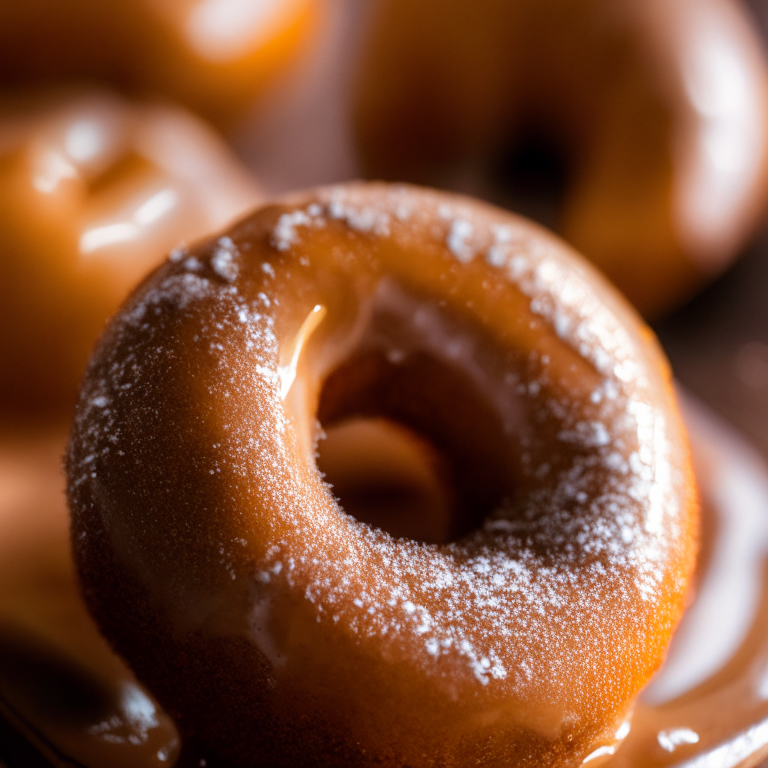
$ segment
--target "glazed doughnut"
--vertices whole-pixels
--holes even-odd
[[[77,386],[98,333],[129,291],[174,246],[226,224],[260,199],[261,193],[246,172],[206,125],[178,108],[134,105],[104,93],[90,93],[28,97],[23,101],[4,100],[0,106],[0,233],[4,251],[0,266],[0,411],[3,415],[70,414],[76,400]]]
[[[694,556],[697,507],[686,444],[665,361],[651,334],[606,282],[563,244],[528,221],[461,196],[400,186],[362,184],[323,189],[260,209],[228,232],[175,255],[135,292],[102,337],[85,377],[67,456],[73,546],[85,599],[104,634],[178,723],[180,730],[238,766],[571,766],[614,746],[625,734],[633,699],[660,663],[680,614]],[[335,496],[334,457],[365,441],[356,425],[382,439],[385,468],[422,463],[402,483],[418,486],[435,521],[410,537],[406,520],[394,536],[380,513],[375,525],[347,514]],[[336,449],[324,454],[322,432]]]
[[[98,82],[138,97],[159,97],[181,103],[222,126],[247,112],[265,92],[305,51],[320,21],[321,11],[318,0],[271,0],[241,3],[216,0],[176,0],[172,2],[152,0],[66,0],[7,0],[0,5],[0,82],[6,89],[53,83]]]
[[[355,103],[356,138],[365,168],[373,177],[414,181],[474,192],[518,210],[523,194],[540,192],[541,176],[535,176],[529,189],[519,178],[531,175],[530,163],[559,178],[541,210],[534,211],[605,272],[645,316],[658,315],[680,303],[730,262],[758,223],[767,201],[768,80],[761,46],[742,8],[732,0],[589,0],[580,3],[567,0],[481,0],[380,0],[358,80]]]

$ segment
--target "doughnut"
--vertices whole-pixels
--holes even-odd
[[[652,335],[610,285],[563,243],[530,222],[470,198],[412,187],[359,183],[304,192],[256,211],[226,232],[173,255],[133,294],[102,336],[84,379],[66,460],[74,553],[85,601],[107,639],[175,720],[181,733],[236,766],[566,766],[605,753],[626,735],[634,698],[661,662],[683,607],[695,553],[698,508],[686,443],[666,363]],[[409,504],[418,518],[420,498],[429,518],[410,522],[399,512]],[[354,482],[348,456],[360,455],[362,481]],[[364,487],[378,503],[369,521]]]
[[[227,126],[243,115],[294,65],[308,46],[322,14],[318,0],[261,0],[257,3],[220,0],[112,0],[106,3],[95,0],[11,0],[0,4],[0,85],[13,88],[76,82],[94,82],[113,87],[132,96],[158,97],[180,103],[219,125]]]
[[[499,0],[378,0],[353,99],[356,141],[366,173],[377,178],[412,181],[472,192],[517,210],[531,196],[537,201],[530,213],[553,227],[606,274],[645,316],[655,317],[675,307],[728,265],[758,224],[767,202],[768,82],[762,46],[743,9],[733,0],[614,0],[506,2]]]
[[[23,100],[4,100],[0,105],[0,238],[4,246],[0,267],[0,414],[6,417],[71,417],[81,376],[98,333],[132,286],[174,246],[224,225],[257,202],[261,194],[250,177],[206,125],[179,108],[137,105],[99,91],[29,96]]]

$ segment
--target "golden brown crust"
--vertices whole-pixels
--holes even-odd
[[[658,315],[680,303],[730,262],[760,221],[768,190],[768,77],[761,45],[744,12],[733,0],[582,0],[532,0],[469,2],[465,0],[380,0],[359,79],[355,107],[356,136],[367,172],[376,177],[467,189],[503,203],[510,199],[498,167],[520,140],[532,137],[565,158],[563,201],[552,222],[570,243],[599,266],[646,316]]]
[[[464,766],[479,761],[536,766],[578,765],[591,751],[616,740],[635,696],[659,664],[680,614],[694,554],[697,511],[688,455],[664,360],[651,334],[606,283],[561,243],[527,221],[463,197],[414,188],[369,184],[317,190],[259,210],[228,232],[173,258],[143,285],[106,332],[86,377],[67,459],[75,552],[87,601],[102,630],[188,733],[240,765]],[[314,464],[317,414],[325,425],[356,415],[380,416],[416,429],[453,461],[457,498],[469,498],[477,476],[453,431],[467,414],[479,414],[465,438],[487,454],[492,495],[482,503],[475,530],[450,544],[430,545],[394,537],[344,514]],[[320,306],[322,320],[306,324]]]

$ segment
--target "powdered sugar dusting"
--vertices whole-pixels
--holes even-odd
[[[294,212],[284,214],[280,217],[272,233],[271,241],[273,246],[279,251],[285,251],[295,244],[299,241],[298,227],[303,226],[308,226],[313,222],[309,215],[302,211],[292,211]]]
[[[472,260],[475,254],[474,250],[469,241],[473,233],[473,227],[469,222],[463,219],[454,219],[451,224],[447,239],[447,244],[452,253],[461,261],[466,263]]]
[[[218,275],[228,282],[234,282],[237,277],[239,269],[236,261],[239,254],[231,238],[225,236],[219,239],[211,261],[212,268]]]
[[[385,236],[389,234],[390,215],[372,206],[357,207],[348,205],[343,201],[343,196],[337,196],[332,198],[327,208],[330,218],[346,222],[350,228],[359,232]]]
[[[185,244],[180,244],[172,249],[168,257],[171,262],[177,263],[183,260],[187,254],[187,249]]]
[[[372,206],[356,206],[346,203],[339,187],[326,204],[313,203],[307,206],[305,210],[299,210],[281,215],[271,234],[270,242],[279,251],[286,251],[301,242],[300,228],[322,228],[328,219],[343,222],[351,229],[360,233],[381,236],[389,236],[391,215]],[[398,214],[403,214],[402,206]]]

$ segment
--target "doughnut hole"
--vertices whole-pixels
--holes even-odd
[[[513,446],[496,412],[462,373],[422,351],[395,362],[379,351],[361,354],[342,364],[325,379],[317,413],[326,437],[318,442],[317,464],[345,512],[392,535],[429,543],[442,544],[455,541],[480,528],[485,518],[513,495],[517,461]]]
[[[409,429],[389,420],[372,418],[353,418],[330,427],[319,447],[318,466],[346,512],[359,520],[386,531],[395,537],[412,539],[430,543],[445,543],[450,538],[453,506],[446,482],[446,462],[428,442]]]
[[[573,181],[572,154],[563,140],[545,129],[532,127],[517,134],[515,141],[504,144],[498,148],[490,165],[487,183],[491,199],[508,208],[530,217],[550,228],[556,228],[562,216],[568,192]]]

